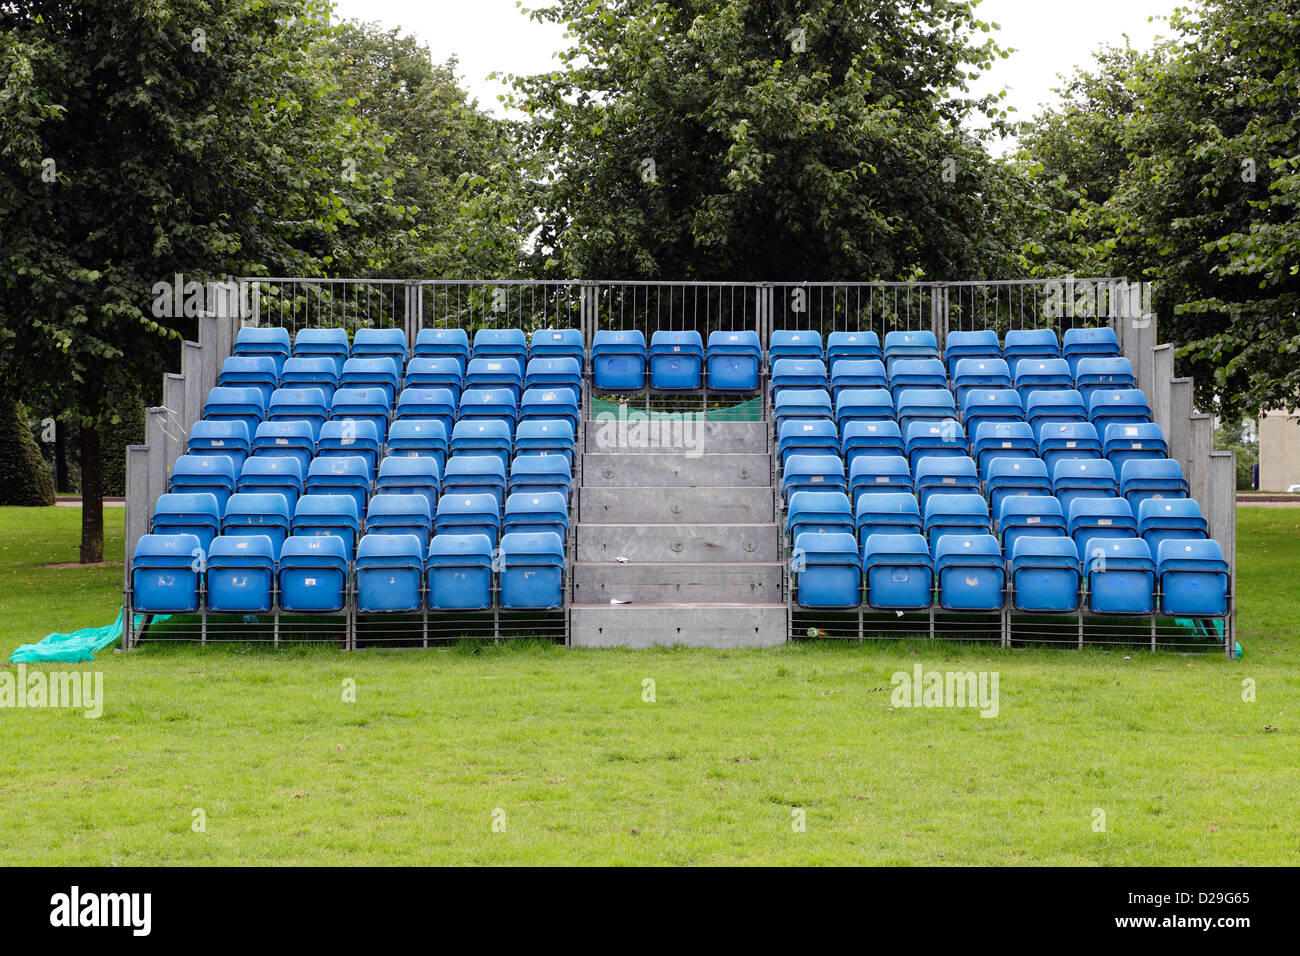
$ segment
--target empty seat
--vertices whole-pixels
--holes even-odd
[[[829,334],[826,340],[825,349],[826,361],[833,377],[836,367],[843,362],[875,361],[879,362],[883,373],[883,353],[878,335],[872,331],[859,332],[837,331]]]
[[[856,509],[863,495],[881,492],[913,492],[913,483],[907,460],[900,456],[860,456],[855,459],[849,474],[848,491]]]
[[[321,495],[346,495],[354,501],[358,516],[364,515],[370,490],[371,468],[366,459],[359,455],[344,456],[319,456],[310,463],[305,483],[306,496]]]
[[[825,357],[820,333],[812,330],[773,330],[770,335],[768,351],[769,367],[779,359],[810,359],[821,360]]]
[[[443,422],[431,419],[400,419],[392,423],[388,436],[387,451],[389,455],[424,456],[434,457],[440,469],[444,466],[448,451],[447,433]]]
[[[1196,500],[1188,498],[1173,498],[1157,499],[1151,498],[1141,501],[1138,508],[1137,524],[1139,536],[1146,540],[1153,553],[1158,557],[1160,544],[1165,540],[1180,539],[1203,539],[1208,537],[1208,524]]]
[[[973,459],[966,457],[945,457],[927,456],[919,459],[913,471],[913,485],[923,510],[930,496],[936,493],[946,494],[967,492],[980,494],[980,484]]]
[[[543,492],[553,492],[562,494],[567,502],[570,497],[572,486],[572,473],[568,461],[560,456],[544,456],[526,455],[516,457],[510,466],[507,490],[510,494],[533,494]]]
[[[855,511],[855,530],[861,542],[865,545],[869,537],[874,534],[920,534],[923,525],[917,499],[913,494],[905,492],[880,492],[861,496],[858,500]]]
[[[444,494],[455,495],[489,494],[495,497],[498,511],[506,498],[507,470],[500,458],[493,455],[471,454],[453,455],[447,460],[443,477],[442,489]]]
[[[962,407],[966,395],[973,389],[1011,389],[1012,381],[1007,364],[999,356],[990,358],[968,358],[959,360],[952,376],[954,391],[958,405]]]
[[[275,361],[277,375],[290,355],[290,339],[288,330],[280,327],[259,327],[247,326],[239,329],[233,348],[233,354],[239,356],[267,356]]]
[[[1086,539],[1129,538],[1138,537],[1138,524],[1127,502],[1121,498],[1080,498],[1071,502],[1066,510],[1069,535],[1078,546]]]
[[[1102,445],[1105,457],[1112,462],[1117,472],[1122,473],[1123,463],[1132,460],[1167,458],[1167,444],[1160,426],[1154,423],[1137,424],[1129,423],[1115,423],[1106,425]]]
[[[498,458],[503,466],[507,468],[513,453],[513,444],[509,422],[501,419],[469,419],[456,423],[452,431],[450,446],[450,454],[489,455]]]
[[[479,534],[487,536],[495,547],[501,532],[500,512],[501,508],[499,500],[493,494],[482,493],[478,494],[445,494],[439,499],[434,521],[435,535],[452,534]]]
[[[412,612],[420,609],[425,549],[421,546],[421,539],[414,534],[366,534],[359,542],[355,564],[357,603],[357,610],[364,613],[381,612]]]
[[[345,362],[339,380],[339,387],[344,388],[375,388],[382,389],[387,397],[387,403],[391,404],[397,393],[400,382],[401,371],[396,359],[388,355],[370,355],[350,358]]]
[[[863,544],[863,570],[867,584],[867,603],[871,608],[886,610],[917,610],[927,608],[932,604],[932,583],[933,565],[926,539],[919,534],[872,534]]]
[[[1081,498],[1113,498],[1119,495],[1119,486],[1113,466],[1103,458],[1081,459],[1061,459],[1052,468],[1053,494],[1060,500],[1063,510],[1068,514],[1072,502]]]
[[[255,456],[284,456],[296,458],[304,475],[311,460],[315,455],[316,443],[311,423],[303,420],[266,421],[258,425],[252,444],[252,451]]]
[[[934,359],[939,360],[940,356],[935,335],[930,331],[912,331],[892,331],[886,334],[883,351],[886,366],[892,378],[894,363],[899,360],[924,359]]]
[[[340,387],[331,399],[329,416],[330,420],[340,420],[351,419],[359,421],[368,421],[374,424],[381,442],[385,439],[389,422],[390,400],[385,390],[381,388],[352,388]],[[403,396],[412,390],[403,390]]]
[[[137,543],[131,562],[132,603],[134,611],[148,613],[187,613],[197,611],[199,606],[199,575],[203,567],[205,549],[196,535],[185,533],[155,533],[142,535]]]
[[[272,555],[276,554],[290,531],[290,508],[285,496],[279,492],[237,493],[228,500],[222,521],[222,536],[265,535],[272,541]]]
[[[1012,606],[1017,611],[1034,613],[1073,612],[1078,610],[1081,572],[1076,546],[1065,536],[1050,537],[1027,535],[1017,538],[1011,551],[1010,568],[1012,591]]]
[[[1040,456],[1047,464],[1050,472],[1059,461],[1078,458],[1102,458],[1102,447],[1095,428],[1091,423],[1074,421],[1046,421],[1041,424],[1038,434],[1038,447]]]
[[[900,394],[905,389],[947,388],[946,369],[938,359],[899,359],[888,367],[889,386],[892,399],[896,405]]]
[[[187,493],[169,493],[161,495],[156,502],[150,528],[152,534],[184,534],[196,537],[201,548],[206,550],[220,532],[221,518],[221,509],[215,496],[208,492],[191,492]]]
[[[973,438],[975,430],[979,424],[987,422],[1016,422],[1024,420],[1025,416],[1019,393],[1009,388],[976,388],[966,392],[962,405],[962,415],[968,437]]]
[[[842,492],[825,492],[802,490],[791,493],[787,511],[787,532],[792,543],[801,534],[807,532],[842,533],[854,534],[854,515],[847,495]]]
[[[839,432],[834,422],[828,419],[801,419],[784,421],[778,430],[777,451],[779,460],[783,467],[790,454],[838,454],[840,450]]]
[[[829,379],[825,364],[817,359],[780,359],[773,363],[771,375],[771,388],[775,392],[785,388],[829,389]]]
[[[554,608],[564,604],[564,544],[559,535],[547,532],[510,532],[501,537],[499,582],[500,607],[513,609]]]
[[[413,535],[419,540],[422,554],[431,536],[432,520],[432,510],[426,496],[422,494],[376,493],[369,500],[364,524],[367,537],[378,534]]]
[[[576,430],[579,419],[579,402],[577,394],[573,389],[562,387],[546,387],[544,388],[530,388],[524,391],[519,404],[519,418],[524,420],[533,419],[563,419],[571,422]]]
[[[578,329],[567,328],[563,329],[538,329],[531,334],[529,354],[530,362],[535,359],[566,358],[573,358],[578,364],[580,372],[585,363],[585,345],[582,332]]]
[[[982,496],[976,493],[936,493],[928,496],[922,505],[923,533],[928,541],[935,541],[938,536],[946,534],[968,534],[991,533],[988,504]]]
[[[933,543],[934,570],[937,578],[938,603],[943,609],[961,611],[992,611],[1001,609],[1004,602],[1005,566],[997,538],[989,534],[946,534],[938,537]]]
[[[1156,553],[1161,597],[1161,611],[1166,614],[1193,616],[1221,616],[1227,613],[1229,567],[1218,542],[1211,539],[1168,539],[1161,542]]]
[[[954,398],[951,392],[946,389],[906,389],[899,394],[897,405],[897,420],[905,435],[911,422],[919,420],[950,419],[957,419],[957,411]]]
[[[996,332],[989,330],[955,331],[947,335],[944,352],[946,366],[950,377],[956,379],[959,361],[974,359],[979,360],[1002,360],[1002,350]]]
[[[317,457],[360,457],[365,461],[367,478],[372,477],[377,466],[381,445],[379,433],[373,421],[354,419],[344,419],[327,422],[322,426],[317,446]]]
[[[774,418],[778,433],[784,422],[792,420],[811,420],[832,418],[833,412],[830,396],[826,390],[818,389],[783,389],[774,399]]]
[[[321,425],[330,417],[324,390],[314,388],[280,388],[273,392],[268,403],[266,419],[270,421],[307,421],[310,425],[314,436],[319,435]],[[334,400],[344,391],[340,390],[334,393]]]
[[[470,350],[467,332],[463,329],[437,329],[425,328],[418,333],[412,357],[431,358],[450,358],[458,362],[462,375],[470,359]]]
[[[706,353],[707,380],[709,389],[720,391],[756,391],[759,387],[762,347],[758,334],[753,330],[729,331],[718,330],[710,333]]]
[[[782,494],[787,501],[793,492],[804,488],[819,491],[847,491],[844,464],[838,455],[812,454],[792,454],[786,459],[782,479]]]
[[[318,388],[328,403],[338,386],[339,367],[335,365],[333,358],[325,355],[317,356],[295,356],[286,361],[280,377],[280,387],[293,389],[304,388]]]
[[[234,355],[225,359],[218,374],[217,385],[225,387],[257,387],[262,393],[265,402],[277,387],[279,371],[275,362],[271,357],[262,355]]]
[[[451,393],[451,400],[447,404],[454,409],[465,386],[464,380],[466,365],[459,357],[446,355],[442,356],[420,356],[410,359],[403,382],[406,389],[445,389]]]
[[[335,377],[341,372],[343,364],[350,355],[350,345],[345,328],[309,328],[299,330],[294,338],[292,357],[312,358],[326,358],[333,364]]]
[[[187,442],[187,454],[197,456],[218,455],[230,459],[233,474],[237,474],[245,459],[251,452],[251,436],[253,432],[244,421],[230,420],[215,421],[199,420],[192,425]]]
[[[1141,389],[1103,389],[1094,390],[1089,403],[1089,419],[1097,430],[1099,435],[1104,434],[1107,427],[1113,424],[1141,424],[1150,422],[1153,416]]]
[[[456,421],[461,396],[447,388],[406,387],[399,395],[395,406],[394,421],[429,421],[439,423],[442,427],[444,436],[450,434]]]
[[[506,499],[502,529],[506,533],[517,531],[551,531],[566,539],[569,526],[567,497],[559,492],[543,491],[539,492],[511,493]]]
[[[429,607],[436,610],[477,610],[491,607],[492,598],[493,540],[482,534],[468,534],[440,533],[430,542],[427,559],[428,599]]]
[[[930,419],[910,422],[907,429],[905,445],[905,453],[914,471],[918,461],[924,457],[966,457],[969,451],[962,427],[955,419]]]
[[[1069,365],[1061,358],[1031,358],[1019,362],[1013,371],[1013,384],[1027,406],[1029,394],[1035,390],[1047,391],[1074,390],[1073,378]]]
[[[517,455],[559,455],[572,465],[576,449],[575,429],[573,423],[565,419],[529,419],[518,423],[515,436],[515,451]]]
[[[1188,485],[1179,462],[1173,459],[1153,460],[1132,460],[1125,462],[1120,474],[1120,493],[1129,503],[1131,507],[1140,513],[1141,502],[1152,499],[1188,498]]]
[[[1043,426],[1050,422],[1069,422],[1088,423],[1087,409],[1081,395],[1075,389],[1046,391],[1040,390],[1031,391],[1025,403],[1025,421],[1031,426],[1036,436],[1041,434]]]
[[[591,353],[592,361],[593,388],[603,391],[636,391],[644,388],[647,354],[644,334],[638,330],[599,330],[594,335]]]
[[[335,536],[343,543],[343,553],[348,562],[352,559],[357,538],[360,532],[360,510],[355,498],[349,494],[308,493],[299,498],[291,520],[291,535],[295,537],[320,536]]]
[[[888,379],[883,362],[878,359],[842,359],[830,366],[830,386],[832,397],[838,397],[839,393],[847,389],[888,388]]]
[[[281,544],[257,529],[259,533],[224,535],[214,540],[209,550],[206,566],[206,607],[211,612],[253,614],[271,611],[274,603],[273,592],[275,583],[276,559]]]
[[[481,329],[475,333],[471,353],[471,359],[482,357],[510,357],[516,359],[521,368],[525,365],[528,357],[526,336],[521,329],[513,328],[503,329]]]
[[[851,468],[858,457],[876,455],[892,457],[904,455],[904,446],[898,424],[890,419],[848,421],[843,428],[840,449],[848,468]]]
[[[879,388],[863,389],[844,389],[837,395],[834,402],[835,418],[842,433],[847,424],[854,421],[893,420],[895,415],[895,407],[889,391]],[[778,410],[796,396],[806,394],[826,396],[826,405],[829,405],[829,394],[821,390],[784,390],[777,397],[776,403]]]
[[[674,331],[660,330],[652,333],[649,350],[650,384],[652,388],[670,390],[685,390],[701,388],[704,357],[703,341],[698,331]]]
[[[279,598],[278,605],[283,611],[325,613],[341,611],[345,607],[348,571],[351,546],[346,547],[342,539],[333,535],[291,535],[281,549],[277,572]]]
[[[1029,424],[1021,422],[996,422],[985,421],[975,424],[971,445],[971,451],[981,475],[987,475],[991,461],[999,458],[1010,459],[1035,459],[1039,457],[1037,444]]]
[[[525,372],[524,387],[528,389],[561,387],[570,389],[575,395],[581,395],[582,383],[581,363],[574,357],[542,357],[530,359]]]
[[[998,514],[1002,500],[1006,497],[1020,495],[1051,496],[1052,484],[1046,464],[1038,458],[1007,458],[999,457],[991,460],[985,475],[985,489],[990,505],[990,510],[994,515]]]
[[[471,359],[466,370],[465,381],[465,388],[509,388],[517,399],[524,387],[524,367],[516,358],[508,356],[486,356]]]
[[[1146,542],[1139,538],[1124,539],[1087,539],[1080,547],[1080,558],[1084,571],[1089,611],[1099,614],[1149,614],[1154,611],[1155,565]]]
[[[1066,521],[1059,500],[1054,497],[1034,495],[1017,495],[1001,497],[997,513],[997,533],[1005,553],[1013,553],[1018,542],[1025,537],[1056,537],[1068,539]]]
[[[351,349],[351,357],[388,357],[394,360],[399,376],[408,358],[405,332],[400,328],[361,328],[354,333]]]
[[[1093,392],[1103,389],[1128,389],[1137,387],[1136,378],[1131,364],[1127,358],[1116,356],[1101,358],[1097,357],[1081,358],[1075,368],[1075,387],[1083,396],[1085,401],[1089,400]]]
[[[210,390],[203,411],[203,418],[212,421],[239,421],[245,423],[250,437],[257,425],[266,418],[265,400],[260,389],[252,387],[219,387]]]
[[[458,420],[490,418],[505,420],[510,423],[512,430],[519,417],[519,404],[513,392],[507,388],[491,388],[489,389],[468,389],[462,394],[459,406]]]
[[[292,456],[267,456],[252,456],[245,463],[236,484],[236,492],[252,494],[278,493],[284,496],[288,510],[292,511],[303,491],[304,470],[299,458]]]
[[[428,503],[430,516],[434,511],[440,493],[441,483],[440,471],[437,461],[431,457],[388,456],[380,464],[376,488],[376,492],[421,494]]]
[[[1061,359],[1060,347],[1055,332],[1050,329],[1009,330],[1004,337],[1003,356],[1014,376],[1017,372],[1018,364],[1025,359]]]
[[[1063,337],[1062,355],[1076,374],[1079,362],[1094,357],[1116,357],[1120,355],[1118,339],[1114,329],[1107,327],[1100,328],[1076,328],[1067,330]]]
[[[184,493],[209,493],[215,497],[219,511],[223,512],[228,499],[236,491],[236,472],[228,457],[216,455],[186,455],[178,457],[173,465],[168,484],[169,491]]]
[[[851,533],[808,532],[799,533],[795,538],[791,564],[796,584],[796,602],[800,607],[817,608],[846,608],[857,607],[861,600],[862,561],[859,555],[857,541]]]

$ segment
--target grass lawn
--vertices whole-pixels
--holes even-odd
[[[74,667],[104,672],[105,707],[97,721],[71,710],[0,709],[0,859],[9,864],[473,863],[1295,864],[1300,847],[1300,509],[1240,508],[1239,623],[1244,659],[1138,651],[1008,650],[983,645],[810,643],[757,651],[570,651],[534,643],[344,654],[333,648],[152,647]],[[0,651],[59,630],[109,623],[120,605],[121,568],[44,568],[76,559],[79,509],[0,510]],[[890,676],[920,661],[927,669],[994,670],[1000,674],[1000,714],[985,720],[973,709],[890,709]],[[107,554],[120,555],[122,509],[106,509]],[[656,703],[642,702],[644,679],[655,681]],[[1245,679],[1254,681],[1257,702],[1242,701]],[[356,681],[355,704],[342,699],[347,680]],[[803,833],[792,827],[797,809],[807,814]],[[194,832],[196,809],[207,826]]]

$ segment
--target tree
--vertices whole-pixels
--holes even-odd
[[[26,408],[10,394],[0,389],[0,505],[47,506],[56,503],[52,475],[31,433]]]
[[[565,68],[541,75],[513,78],[510,102],[530,115],[529,140],[549,175],[535,257],[539,271],[581,277],[610,276],[711,279],[833,279],[977,277],[1005,273],[1016,259],[986,207],[1013,186],[1006,169],[990,160],[980,141],[962,127],[969,117],[1003,122],[996,97],[966,98],[966,83],[1001,53],[968,3],[945,0],[903,5],[836,0],[564,0],[531,16],[565,25],[575,44],[561,56]]]

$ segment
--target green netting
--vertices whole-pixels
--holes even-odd
[[[654,419],[659,418],[680,419],[685,415],[702,415],[707,421],[763,421],[763,398],[755,398],[732,405],[715,404],[711,402],[706,412],[688,410],[672,412],[651,410],[648,414],[643,407],[639,408],[632,402],[627,403],[621,413],[622,417],[630,421],[648,418]],[[599,421],[602,416],[618,418],[620,414],[620,403],[592,397],[590,421]]]
[[[69,633],[52,633],[38,643],[20,645],[9,659],[11,663],[28,662],[70,662],[93,661],[95,653],[121,640],[123,629],[123,609],[119,609],[119,614],[113,624],[83,629]],[[143,622],[143,615],[136,615],[137,627]],[[155,621],[165,620],[167,616],[157,615]]]

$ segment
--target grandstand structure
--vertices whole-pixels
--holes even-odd
[[[146,445],[128,448],[125,594],[128,648],[147,640],[328,640],[342,647],[419,646],[465,637],[548,636],[574,646],[760,646],[808,637],[936,636],[1000,642],[1235,649],[1235,469],[1232,454],[1212,451],[1212,418],[1193,411],[1191,380],[1173,378],[1172,347],[1156,343],[1156,323],[1118,279],[991,283],[752,283],[245,279],[232,280],[182,348],[182,371],[165,376],[163,406],[148,410]]]

